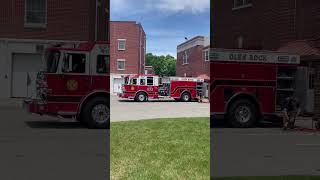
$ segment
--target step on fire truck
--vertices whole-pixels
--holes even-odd
[[[122,92],[117,95],[121,98],[128,99],[133,99],[136,101],[141,102],[148,101],[148,99],[171,98],[175,99],[177,101],[182,101],[186,102],[199,99],[203,92],[204,84],[204,80],[196,78],[182,77],[160,77],[156,75],[129,75],[125,77],[125,82],[122,88]]]
[[[89,128],[109,128],[110,121],[109,82],[109,43],[103,42],[89,42],[80,44],[78,48],[52,47],[47,49],[45,58],[46,64],[46,70],[38,73],[36,82],[37,98],[29,99],[24,100],[24,106],[28,112],[43,115],[47,115],[66,118],[75,118],[78,120],[87,124]]]
[[[273,119],[279,119],[279,112],[286,98],[295,95],[295,79],[297,68],[300,62],[300,57],[296,55],[267,51],[228,50],[226,49],[211,49],[210,56],[210,69],[211,73],[210,96],[210,108],[212,120],[216,122],[215,120],[224,119],[228,120],[229,124],[234,127],[241,127],[245,128],[254,126],[259,120],[264,118]]]

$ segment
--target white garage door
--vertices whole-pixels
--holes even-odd
[[[114,94],[122,92],[121,91],[121,87],[123,83],[123,79],[121,78],[114,78],[113,81],[113,92]]]
[[[22,54],[18,53],[20,54],[13,54],[12,61],[12,81],[11,96],[14,97],[29,97],[34,96],[36,95],[36,91],[35,86],[36,75],[38,71],[42,70],[43,65],[42,60],[42,55],[40,54]]]

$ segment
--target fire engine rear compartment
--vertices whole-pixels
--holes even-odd
[[[249,121],[254,121],[256,122],[262,118],[271,117],[274,119],[279,120],[278,116],[285,99],[295,94],[296,75],[297,67],[297,61],[285,63],[276,62],[286,55],[272,52],[250,51],[229,50],[219,51],[219,49],[215,55],[215,50],[213,50],[214,57],[210,64],[211,76],[211,84],[210,88],[211,92],[210,98],[211,114],[214,119],[226,119],[235,127],[251,127],[255,124]],[[254,61],[248,60],[248,57],[253,56],[252,54],[256,54],[264,56],[265,62]],[[244,114],[249,114],[251,118],[242,120],[244,122],[234,123],[236,116],[241,116]],[[293,55],[286,58],[289,60],[297,57]],[[214,59],[220,57],[220,59],[216,60]]]

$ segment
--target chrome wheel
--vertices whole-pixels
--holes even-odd
[[[104,104],[99,104],[95,106],[94,106],[91,113],[92,118],[95,122],[99,123],[103,123],[107,122],[110,117],[110,111],[108,107]]]
[[[182,98],[184,99],[182,100],[186,102],[190,100],[189,94],[185,93]]]
[[[236,109],[235,114],[235,116],[238,122],[244,123],[248,123],[246,122],[250,121],[251,115],[251,111],[249,107],[247,106],[240,106]]]
[[[139,101],[141,102],[145,101],[145,95],[143,94],[139,94],[138,97]]]

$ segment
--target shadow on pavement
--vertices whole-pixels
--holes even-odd
[[[70,122],[52,121],[26,121],[25,123],[31,128],[48,129],[87,129],[87,128],[84,123],[78,122]]]
[[[217,120],[216,121],[211,118],[210,124],[210,128],[228,128],[232,129],[233,127],[230,126],[225,119]],[[261,121],[263,122],[259,122],[254,128],[280,128],[282,127],[282,123],[281,122],[277,122]]]

